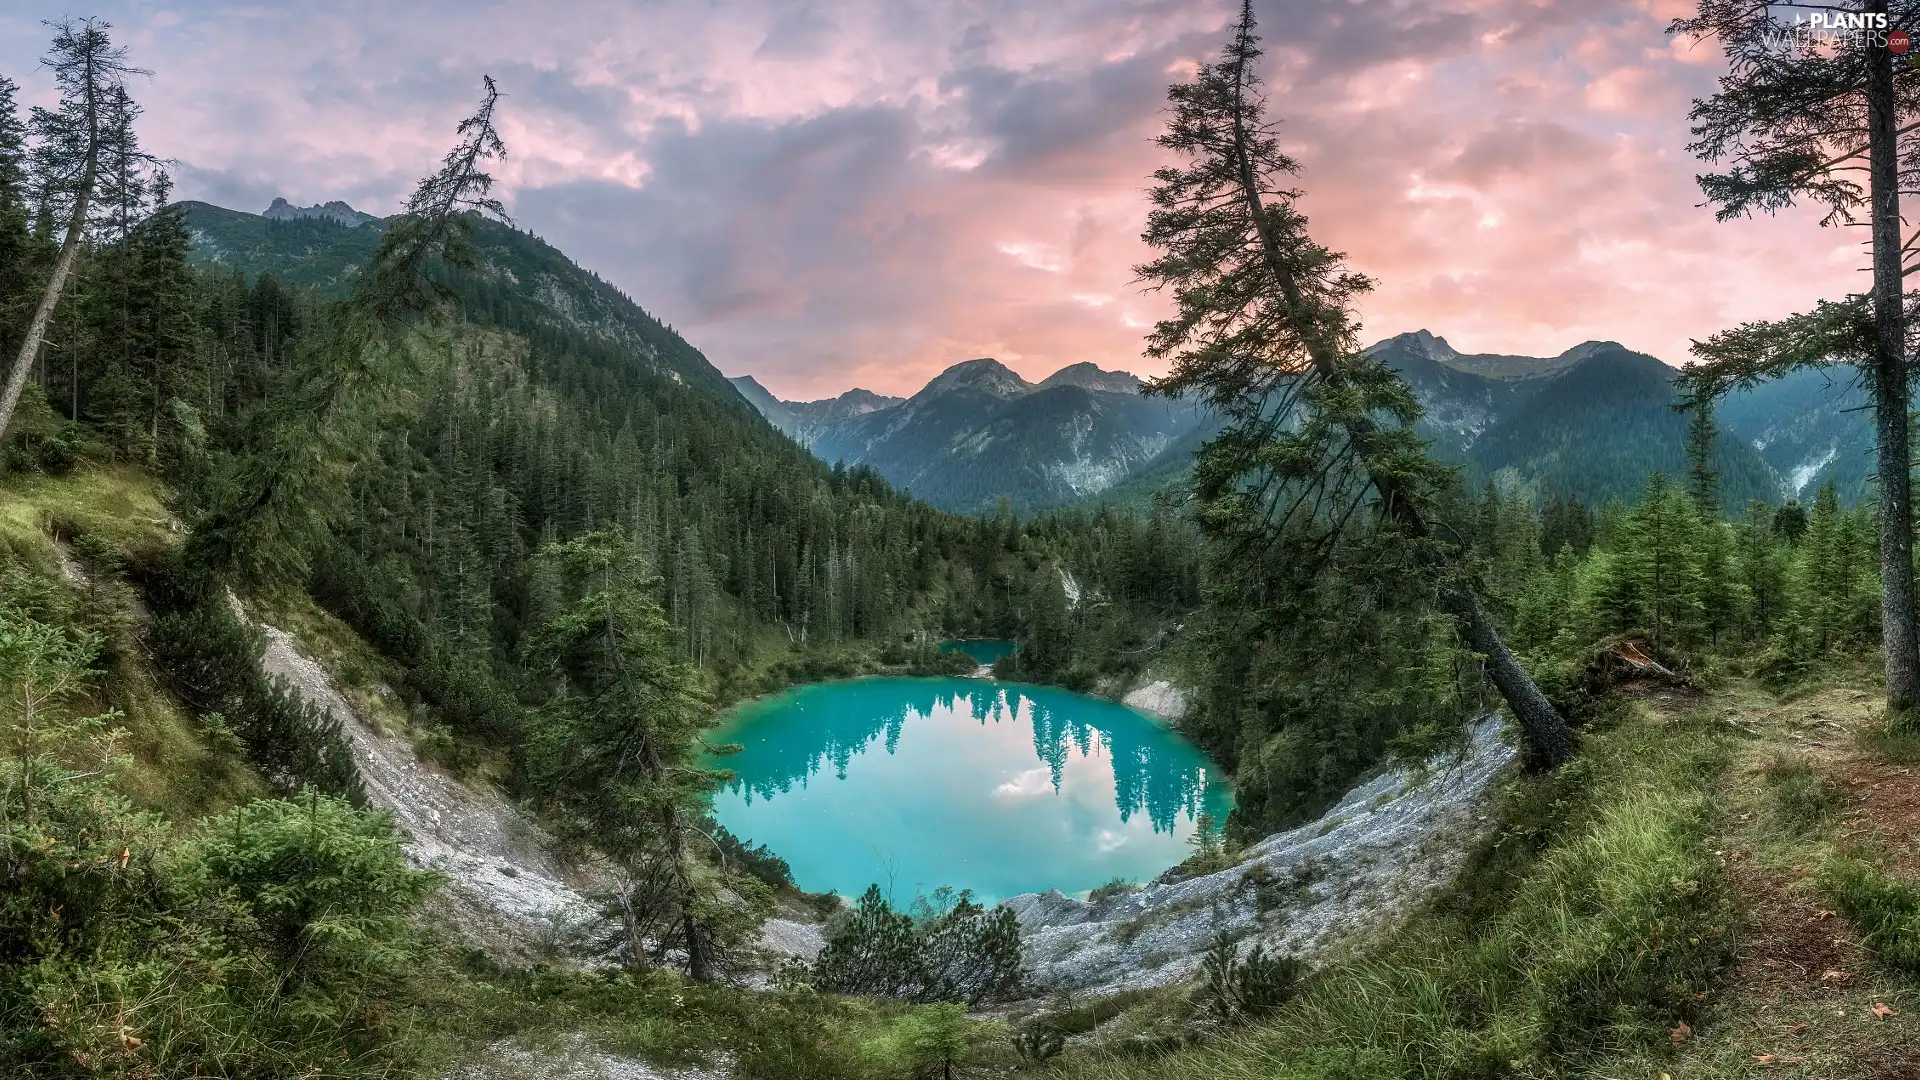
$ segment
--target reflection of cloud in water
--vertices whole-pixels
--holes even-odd
[[[994,795],[1001,798],[1020,799],[1057,794],[1058,786],[1056,782],[1051,782],[1047,770],[1038,768],[1020,773],[1010,780],[1003,782],[994,789]]]
[[[1178,819],[1195,817],[1209,797],[1210,772],[1203,757],[1187,743],[1128,709],[1063,691],[989,683],[955,684],[958,680],[886,679],[802,687],[738,709],[721,741],[742,741],[746,748],[722,763],[736,774],[729,787],[749,803],[807,788],[809,779],[825,770],[842,782],[865,767],[861,760],[879,745],[889,759],[901,757],[904,744],[935,735],[943,726],[968,719],[987,736],[987,746],[941,738],[942,751],[958,758],[944,764],[999,756],[996,744],[1023,736],[1040,768],[1022,770],[991,789],[995,798],[1024,800],[1047,794],[1072,797],[1108,786],[1122,825],[1143,813],[1154,832],[1172,831]]]

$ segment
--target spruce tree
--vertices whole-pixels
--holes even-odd
[[[695,857],[696,828],[722,772],[705,766],[698,757],[702,734],[712,722],[713,706],[697,668],[681,659],[672,626],[647,594],[658,584],[625,535],[603,530],[548,549],[573,599],[544,621],[529,649],[553,694],[538,714],[528,768],[568,840],[606,853],[622,872],[614,904],[625,925],[628,956],[639,966],[674,942],[684,951],[690,976],[703,981],[716,977],[721,953],[754,927],[720,928],[741,915],[733,900],[758,892],[737,874],[721,880]]]
[[[1719,490],[1719,474],[1713,464],[1714,446],[1717,436],[1712,399],[1702,398],[1691,403],[1687,443],[1688,471],[1688,492],[1701,516],[1708,521],[1718,521],[1722,511]]]
[[[1792,7],[1745,0],[1701,0],[1694,18],[1675,20],[1670,32],[1697,40],[1717,39],[1730,64],[1716,94],[1693,103],[1693,152],[1704,160],[1728,163],[1727,171],[1701,176],[1700,185],[1721,220],[1812,202],[1828,211],[1824,223],[1869,225],[1872,289],[1775,323],[1748,323],[1695,346],[1701,363],[1688,367],[1687,386],[1695,401],[1803,367],[1843,361],[1858,365],[1873,397],[1876,440],[1883,646],[1889,711],[1900,714],[1920,703],[1920,629],[1916,629],[1909,436],[1909,377],[1904,304],[1907,242],[1902,236],[1900,140],[1920,113],[1920,71],[1888,49],[1886,34],[1864,33],[1812,48],[1783,44]],[[1888,31],[1920,32],[1920,3],[1915,0],[1835,0],[1820,9],[1884,17]]]
[[[1299,165],[1281,151],[1253,69],[1260,55],[1250,0],[1222,56],[1170,90],[1171,116],[1159,144],[1183,161],[1156,171],[1145,241],[1161,254],[1137,271],[1144,282],[1173,291],[1177,310],[1149,336],[1148,354],[1171,362],[1171,373],[1153,385],[1157,393],[1198,396],[1222,416],[1226,427],[1196,458],[1197,520],[1231,559],[1249,559],[1286,542],[1296,562],[1320,565],[1350,525],[1372,518],[1425,566],[1434,594],[1518,719],[1535,759],[1557,765],[1575,752],[1573,732],[1504,644],[1462,567],[1457,545],[1429,524],[1435,495],[1451,482],[1450,472],[1432,460],[1410,426],[1419,409],[1404,381],[1358,348],[1351,304],[1372,285],[1308,235],[1291,180]]]
[[[17,348],[16,327],[22,320],[28,299],[36,250],[30,228],[26,128],[19,115],[16,102],[17,86],[12,80],[0,76],[0,356],[9,355]]]

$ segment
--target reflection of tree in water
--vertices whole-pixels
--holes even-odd
[[[1045,697],[987,684],[960,689],[950,683],[930,681],[891,684],[885,693],[847,692],[847,688],[803,690],[780,709],[800,709],[803,719],[764,717],[752,724],[755,741],[722,763],[736,774],[728,788],[743,793],[748,801],[789,791],[829,765],[842,780],[853,758],[878,740],[892,755],[910,718],[925,718],[942,709],[980,724],[1023,722],[1031,725],[1033,753],[1048,768],[1055,793],[1061,788],[1067,763],[1076,755],[1090,759],[1105,751],[1113,772],[1117,808],[1123,822],[1143,810],[1155,831],[1172,831],[1183,811],[1190,819],[1204,809],[1224,818],[1226,807],[1225,785],[1209,783],[1205,760],[1145,719],[1118,713],[1111,724],[1099,724],[1074,710],[1051,707]]]

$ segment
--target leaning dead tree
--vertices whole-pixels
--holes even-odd
[[[66,208],[65,236],[0,397],[0,443],[4,441],[31,369],[38,356],[87,234],[91,210],[101,178],[125,170],[138,162],[114,159],[136,153],[129,126],[134,111],[124,85],[130,76],[146,73],[126,64],[126,50],[111,43],[108,23],[90,19],[51,24],[55,32],[49,55],[41,62],[52,71],[61,96],[56,110],[35,109],[34,126],[39,139],[31,158],[49,203]]]

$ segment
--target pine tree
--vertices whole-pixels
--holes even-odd
[[[1696,17],[1674,21],[1671,33],[1720,43],[1731,66],[1714,95],[1693,103],[1693,153],[1705,160],[1730,162],[1727,171],[1700,177],[1702,189],[1723,220],[1760,211],[1772,213],[1804,199],[1827,208],[1826,224],[1853,224],[1864,214],[1870,229],[1872,290],[1775,323],[1751,323],[1719,334],[1694,348],[1701,362],[1688,368],[1687,385],[1694,401],[1807,366],[1843,360],[1857,365],[1872,393],[1875,413],[1883,644],[1889,712],[1900,714],[1920,703],[1920,628],[1916,627],[1909,437],[1909,380],[1904,306],[1907,244],[1901,233],[1901,136],[1920,109],[1920,68],[1897,62],[1883,35],[1863,35],[1823,48],[1784,51],[1780,39],[1791,9],[1747,0],[1700,0]],[[1838,0],[1825,10],[1885,15],[1893,29],[1920,28],[1920,4],[1912,0]],[[1864,169],[1865,190],[1853,176]]]
[[[1717,436],[1712,400],[1704,397],[1691,405],[1687,444],[1688,470],[1688,492],[1702,518],[1710,522],[1719,520],[1722,512],[1720,501],[1718,472],[1713,465],[1714,446]]]
[[[352,405],[377,396],[413,366],[408,334],[445,314],[452,291],[427,273],[436,259],[456,268],[472,265],[469,237],[476,214],[502,214],[483,163],[505,154],[492,120],[499,94],[491,78],[485,78],[481,107],[457,127],[459,139],[436,173],[420,181],[401,219],[388,227],[374,256],[356,277],[352,294],[328,307],[324,336],[308,341],[274,393],[246,417],[242,452],[212,484],[185,551],[186,585],[203,595],[212,595],[215,579],[227,575],[258,582],[287,582],[304,578],[309,551],[324,532],[332,497],[323,487],[336,471],[328,467],[345,455],[336,421],[353,413]]]
[[[1177,312],[1157,325],[1149,339],[1148,354],[1171,361],[1171,374],[1153,385],[1157,393],[1200,396],[1227,424],[1196,459],[1194,483],[1202,526],[1238,560],[1290,541],[1297,561],[1317,565],[1357,516],[1374,516],[1425,564],[1435,594],[1517,717],[1537,761],[1556,765],[1574,753],[1573,732],[1508,650],[1459,565],[1460,554],[1429,525],[1434,494],[1450,483],[1450,473],[1430,459],[1410,426],[1419,408],[1403,380],[1359,349],[1351,308],[1371,283],[1309,237],[1289,180],[1299,165],[1280,151],[1274,127],[1266,119],[1254,64],[1260,56],[1250,0],[1222,56],[1170,90],[1171,118],[1159,144],[1184,162],[1157,170],[1145,240],[1161,255],[1137,270],[1142,279],[1174,293]]]
[[[1737,526],[1735,544],[1739,578],[1748,598],[1748,633],[1752,638],[1763,639],[1772,633],[1776,622],[1784,615],[1786,604],[1786,575],[1774,529],[1775,514],[1765,503],[1749,503],[1746,518]]]
[[[680,659],[672,625],[647,594],[659,584],[625,535],[605,530],[554,546],[542,557],[556,561],[576,598],[543,622],[529,649],[553,687],[553,696],[539,712],[528,768],[558,819],[565,839],[606,852],[624,872],[615,900],[626,926],[628,955],[637,966],[674,940],[685,953],[689,974],[702,981],[716,977],[721,952],[753,929],[747,925],[718,933],[729,900],[756,891],[738,879],[719,880],[694,857],[695,823],[704,813],[709,796],[725,773],[704,766],[696,755],[714,710],[697,668]]]
[[[18,87],[13,81],[0,76],[0,355],[10,355],[17,347],[15,328],[23,321],[38,249],[31,234],[28,190],[26,128],[19,115],[15,98]]]

